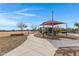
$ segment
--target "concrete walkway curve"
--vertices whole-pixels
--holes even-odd
[[[11,51],[5,54],[4,56],[53,56],[57,48],[54,47],[48,40],[41,38],[34,37],[34,34],[30,34],[25,42],[18,47]]]

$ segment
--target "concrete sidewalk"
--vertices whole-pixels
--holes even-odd
[[[29,35],[27,39],[23,44],[11,51],[5,54],[4,56],[50,56],[54,55],[55,52],[57,48],[54,47],[48,40],[41,38],[34,37],[34,34],[30,34],[32,35]]]

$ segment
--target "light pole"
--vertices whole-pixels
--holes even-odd
[[[52,35],[54,35],[54,32],[53,23],[51,24],[52,26]],[[53,21],[53,10],[52,12],[52,23]]]

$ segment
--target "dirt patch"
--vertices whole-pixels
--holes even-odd
[[[8,52],[22,44],[27,38],[26,34],[25,36],[14,36],[2,37],[0,39],[0,55],[3,55]]]

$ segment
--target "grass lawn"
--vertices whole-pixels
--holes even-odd
[[[24,33],[26,36],[28,34],[28,31],[12,31],[8,32],[0,32],[0,37],[9,36],[12,34],[17,34]],[[30,34],[32,32],[30,31],[29,31]]]

